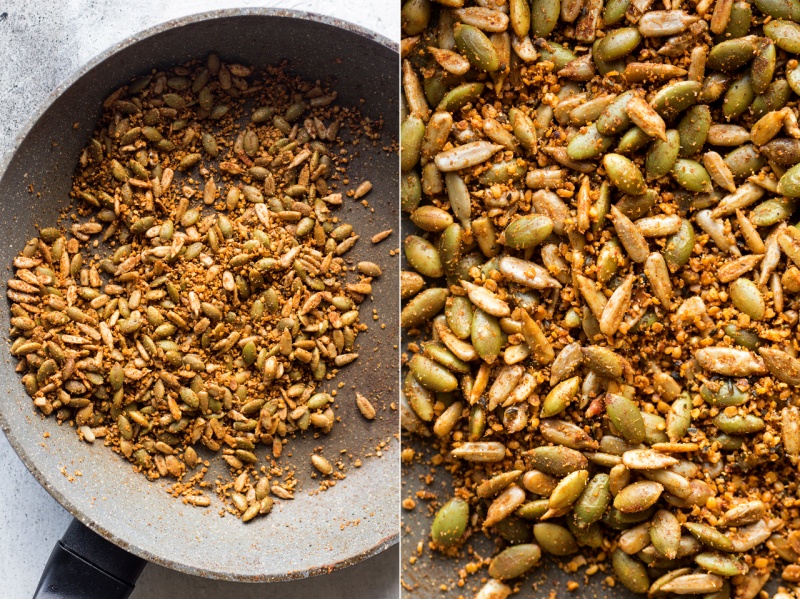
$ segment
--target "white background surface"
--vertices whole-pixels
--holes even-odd
[[[174,18],[213,9],[259,6],[293,8],[334,16],[366,27],[395,40],[399,39],[400,17],[397,1],[391,0],[308,0],[304,1],[140,0],[125,2],[118,0],[8,0],[0,4],[0,55],[4,58],[0,71],[0,155],[5,153],[29,115],[66,76],[109,46],[141,30]],[[35,589],[42,569],[55,543],[72,518],[36,483],[0,432],[0,598],[5,599],[30,599]],[[234,597],[240,599],[279,597],[283,599],[394,599],[399,596],[398,577],[398,546],[357,565],[332,574],[294,582],[263,585],[224,583],[197,578],[148,564],[130,599],[210,599]]]

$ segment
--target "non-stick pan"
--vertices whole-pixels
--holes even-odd
[[[289,442],[287,463],[297,464],[302,490],[293,501],[280,501],[270,515],[245,524],[235,517],[219,515],[221,505],[214,500],[209,508],[188,507],[165,493],[165,483],[148,483],[130,464],[98,443],[84,444],[69,425],[41,417],[25,393],[9,355],[0,361],[0,425],[21,459],[47,491],[77,518],[53,553],[36,597],[76,597],[114,599],[127,596],[146,559],[187,573],[225,580],[261,582],[291,579],[329,572],[360,561],[398,542],[398,418],[390,406],[397,391],[397,348],[398,280],[397,261],[388,252],[397,245],[397,234],[375,247],[368,240],[378,231],[398,227],[398,163],[396,154],[383,150],[396,140],[398,127],[398,57],[395,43],[348,23],[301,12],[244,8],[195,15],[157,26],[109,49],[55,90],[3,160],[0,181],[0,259],[6,279],[14,256],[41,226],[54,226],[59,212],[67,203],[71,179],[81,152],[97,124],[105,97],[132,77],[216,52],[224,59],[262,67],[289,59],[289,70],[309,80],[333,80],[341,105],[358,106],[372,119],[384,118],[383,138],[376,148],[362,148],[347,170],[352,182],[369,179],[374,187],[368,199],[374,212],[352,200],[338,214],[362,235],[349,258],[379,261],[385,274],[375,282],[374,299],[363,304],[363,315],[376,310],[381,320],[364,319],[371,328],[358,338],[363,357],[342,371],[332,384],[343,381],[342,398],[359,391],[374,400],[380,416],[370,423],[361,417],[354,401],[339,401],[341,421],[323,441],[308,435]],[[322,442],[330,456],[342,451],[362,458],[363,466],[349,468],[345,479],[326,492],[310,495],[319,483],[310,478],[312,448]],[[0,312],[0,334],[8,338],[9,316],[7,305]],[[210,471],[207,480],[229,476],[220,466]]]

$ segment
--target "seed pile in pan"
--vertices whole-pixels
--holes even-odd
[[[404,428],[432,439],[441,454],[434,460],[456,477],[452,498],[437,498],[431,548],[452,554],[482,529],[498,540],[497,554],[472,566],[487,565],[490,581],[476,596],[482,599],[507,597],[511,583],[535,567],[543,552],[559,556],[581,554],[635,593],[753,599],[773,573],[790,585],[800,581],[800,513],[797,490],[800,443],[800,362],[797,330],[800,301],[800,230],[795,209],[800,192],[800,134],[796,118],[800,81],[800,1],[677,0],[657,3],[643,0],[483,0],[478,2],[409,0],[403,4],[403,88],[407,108],[402,127],[403,206],[418,229],[406,235],[402,323],[408,343],[404,384]]]
[[[317,388],[358,357],[356,339],[360,329],[358,304],[372,293],[372,278],[381,274],[378,264],[359,262],[357,280],[345,281],[346,272],[357,270],[342,257],[359,239],[352,226],[339,221],[332,210],[342,203],[342,193],[335,193],[349,154],[337,133],[346,124],[372,144],[375,127],[354,111],[334,106],[335,93],[272,68],[260,76],[241,64],[224,64],[213,54],[207,61],[155,72],[117,90],[105,102],[101,126],[82,155],[72,190],[75,201],[67,230],[43,228],[14,261],[15,272],[7,287],[11,306],[11,349],[26,389],[41,412],[74,425],[87,443],[101,439],[149,478],[170,477],[178,480],[172,491],[194,506],[210,505],[202,479],[208,464],[199,459],[195,446],[221,452],[236,481],[218,485],[218,492],[245,522],[272,509],[274,497],[291,500],[296,483],[292,471],[275,463],[289,437],[300,431],[327,433],[335,423],[334,396]],[[343,467],[315,452],[310,461],[331,486],[341,476]],[[371,420],[376,412],[367,398],[347,397]],[[366,181],[354,196],[369,192]]]

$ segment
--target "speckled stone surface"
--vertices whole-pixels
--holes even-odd
[[[111,45],[143,29],[174,18],[213,9],[259,6],[293,8],[330,15],[367,27],[392,39],[399,39],[400,21],[396,2],[389,0],[226,1],[222,0],[138,0],[134,3],[104,0],[8,0],[0,4],[0,54],[4,59],[0,72],[0,156],[7,151],[32,109],[42,103],[50,91],[72,71]],[[31,597],[54,543],[60,538],[71,518],[39,485],[29,473],[0,432],[0,596],[4,599],[27,599]],[[333,574],[294,582],[257,585],[226,583],[201,579],[152,565],[146,566],[131,599],[210,599],[234,597],[241,599],[279,597],[283,599],[308,599],[320,597],[327,599],[393,599],[399,596],[398,574],[399,550],[397,545],[371,559]]]

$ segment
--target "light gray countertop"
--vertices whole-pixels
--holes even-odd
[[[208,10],[244,6],[293,8],[334,16],[366,27],[392,39],[399,40],[400,18],[396,0],[274,0],[270,1],[184,0],[139,0],[133,3],[105,0],[8,0],[0,5],[0,54],[4,59],[0,72],[0,156],[8,150],[28,116],[65,77],[94,56],[115,43],[141,30],[171,19]],[[26,599],[31,597],[54,544],[61,536],[72,518],[37,484],[0,432],[0,577],[3,599]],[[329,575],[293,582],[258,585],[226,583],[201,579],[148,564],[131,599],[205,599],[235,597],[239,599],[278,597],[285,599],[303,599],[323,596],[327,599],[394,599],[399,597],[398,573],[399,550],[396,546],[364,562]]]

